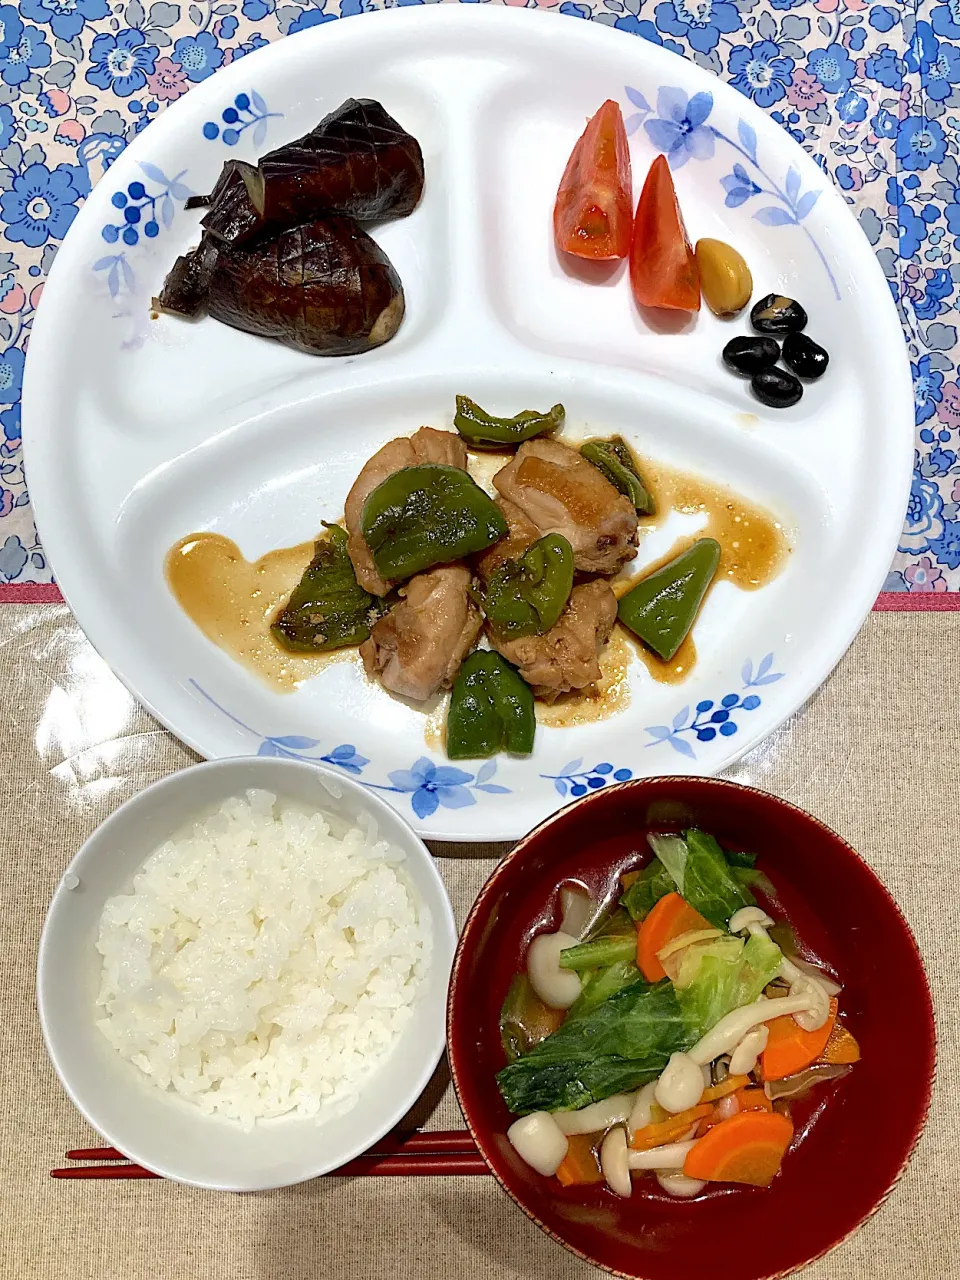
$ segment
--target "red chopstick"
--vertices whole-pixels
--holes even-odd
[[[381,1140],[369,1151],[326,1175],[332,1177],[377,1176],[467,1176],[488,1174],[488,1168],[467,1131],[417,1131],[410,1133],[391,1133]],[[70,1166],[51,1170],[51,1176],[60,1179],[129,1179],[154,1178],[159,1176],[131,1162],[115,1147],[74,1149],[68,1152],[67,1159],[81,1161],[106,1161],[111,1163]]]

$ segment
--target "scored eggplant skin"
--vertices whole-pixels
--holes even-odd
[[[160,295],[152,301],[156,309],[194,319],[205,311],[210,282],[218,257],[218,250],[215,243],[204,237],[196,248],[177,258],[165,279]]]
[[[248,244],[261,235],[270,235],[323,213],[350,216],[362,221],[406,216],[417,206],[423,192],[424,166],[420,145],[376,101],[349,99],[305,135],[265,155],[256,167],[241,161],[228,161],[209,196],[190,198],[188,208],[207,207],[201,226],[216,238],[232,244]]]
[[[245,162],[232,160],[225,163],[211,196],[205,198],[209,210],[200,222],[205,231],[217,239],[230,243],[245,243],[265,229],[266,223],[255,201],[258,195],[262,206],[262,178],[257,168]]]
[[[207,302],[210,315],[222,322],[255,335],[273,338],[288,346],[314,355],[356,355],[391,339],[404,315],[404,297],[400,279],[384,251],[350,218],[333,216],[302,224],[249,247],[220,245],[210,279]]]
[[[349,99],[323,119],[310,133],[263,156],[258,166],[263,177],[264,214],[269,222],[298,222],[320,210],[366,220],[407,216],[418,204],[423,191],[424,165],[420,144],[373,99]]]

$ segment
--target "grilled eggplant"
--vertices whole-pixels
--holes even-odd
[[[265,155],[258,164],[264,183],[264,210],[268,220],[297,220],[320,209],[364,220],[402,217],[412,212],[422,196],[424,167],[420,144],[393,119],[377,101],[349,99],[308,134]]]
[[[262,212],[262,177],[256,167],[245,162],[232,160],[225,163],[213,191],[208,197],[191,197],[186,207],[208,207],[208,212],[200,223],[207,233],[218,240],[238,244],[248,242],[267,228]]]
[[[420,145],[376,101],[349,99],[306,135],[265,155],[257,166],[233,159],[225,164],[211,194],[187,199],[187,208],[206,207],[201,244],[175,262],[154,305],[160,309],[193,318],[206,308],[211,316],[234,327],[313,354],[333,355],[358,354],[391,339],[405,314],[402,285],[388,257],[354,220],[400,217],[412,212],[422,196],[424,169]]]
[[[361,220],[396,218],[410,214],[421,198],[425,173],[420,145],[374,100],[349,99],[306,135],[265,155],[256,168],[243,162],[227,161],[211,195],[192,198],[188,206],[210,208],[202,224],[210,234],[230,244],[249,243],[259,235],[270,235],[323,213],[349,216]]]
[[[182,256],[178,257],[166,278],[159,297],[152,300],[156,309],[191,318],[199,316],[206,308],[209,285],[218,257],[218,248],[205,236],[199,246]]]
[[[358,354],[389,340],[399,327],[405,309],[401,281],[385,253],[351,218],[330,217],[303,224],[247,247],[220,245],[209,281],[207,304],[210,315],[231,326],[256,335],[273,338],[290,347],[313,354],[328,355]]]

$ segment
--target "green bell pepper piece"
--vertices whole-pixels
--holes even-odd
[[[706,592],[717,571],[721,552],[720,544],[710,538],[702,538],[673,560],[641,581],[619,601],[618,619],[664,660],[671,660],[692,627]]]
[[[611,483],[633,503],[638,513],[645,515],[655,515],[656,508],[654,500],[640,475],[634,458],[628,446],[619,436],[608,440],[593,440],[585,442],[580,449],[581,455],[598,468]]]
[[[487,618],[500,635],[511,638],[544,633],[554,626],[566,605],[573,587],[574,561],[572,546],[564,536],[553,534],[545,537],[532,544],[522,556],[507,561],[496,569],[491,576],[482,601]]]
[[[381,610],[381,602],[359,586],[347,549],[348,535],[341,527],[327,525],[328,535],[315,543],[315,554],[289,599],[271,626],[272,635],[283,647],[294,652],[313,653],[359,644],[369,637],[371,625]]]
[[[508,533],[508,526],[499,508],[463,469],[441,464],[426,464],[399,470],[382,482],[368,497],[361,512],[361,532],[370,549],[378,572],[385,580],[402,580],[439,564],[452,562],[484,549]]]
[[[518,754],[528,754],[532,751],[536,726],[533,693],[514,668],[499,654],[493,651],[478,650],[469,655],[462,665],[453,688],[447,720],[446,749],[450,759],[489,757],[502,750]]]
[[[496,449],[519,444],[538,435],[553,431],[564,422],[565,410],[563,404],[557,404],[545,413],[529,410],[522,411],[512,418],[501,418],[490,415],[468,397],[460,395],[456,396],[457,410],[454,420],[454,427],[470,446],[480,449]]]

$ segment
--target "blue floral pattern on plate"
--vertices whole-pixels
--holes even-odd
[[[778,202],[756,209],[752,216],[767,227],[799,227],[817,253],[830,281],[836,300],[841,297],[831,266],[816,239],[803,222],[816,205],[822,189],[801,190],[801,178],[797,168],[789,166],[782,187],[759,162],[757,154],[757,136],[753,126],[740,118],[736,141],[708,122],[713,109],[713,94],[701,91],[691,97],[679,87],[660,87],[657,96],[657,112],[654,116],[645,98],[637,89],[627,86],[624,93],[634,110],[627,120],[627,133],[635,132],[642,124],[651,143],[666,156],[672,168],[679,168],[691,160],[713,159],[718,141],[733,149],[752,167],[765,185],[758,185],[740,161],[733,164],[731,173],[721,179],[727,208],[736,208],[757,196],[764,195]]]
[[[562,797],[580,798],[592,790],[599,790],[610,782],[626,782],[634,776],[632,770],[625,767],[615,768],[610,762],[600,762],[591,769],[583,769],[582,757],[568,763],[556,775],[540,774],[542,778],[553,781],[556,792]]]
[[[152,163],[141,163],[139,167],[146,181],[134,180],[111,196],[111,206],[116,212],[117,221],[105,223],[101,230],[102,238],[109,244],[122,243],[124,247],[117,253],[103,255],[92,263],[93,271],[105,276],[110,296],[114,299],[127,298],[127,308],[121,313],[133,321],[130,332],[122,341],[122,349],[134,349],[142,343],[145,316],[131,316],[131,310],[136,310],[143,300],[138,298],[138,283],[136,273],[127,256],[127,249],[136,248],[142,235],[149,240],[157,239],[162,229],[169,229],[173,223],[176,210],[194,192],[182,181],[188,170],[182,170],[170,178]]]
[[[266,139],[269,120],[282,118],[283,112],[269,112],[266,102],[258,92],[251,90],[250,94],[240,93],[234,96],[233,103],[221,112],[221,123],[210,121],[204,123],[202,130],[203,137],[209,141],[215,141],[220,137],[226,146],[236,146],[246,129],[253,128],[252,140],[255,147],[261,147]]]
[[[717,736],[732,737],[740,730],[734,717],[737,712],[751,712],[761,706],[762,698],[755,694],[742,695],[743,691],[769,685],[783,678],[784,673],[771,671],[775,654],[769,653],[761,659],[755,670],[751,659],[745,662],[741,672],[742,692],[725,694],[718,703],[708,699],[697,702],[692,717],[690,705],[686,705],[677,712],[670,725],[655,725],[645,727],[652,740],[644,744],[649,747],[667,743],[678,753],[690,759],[697,759],[696,751],[690,740],[682,735],[691,735],[700,743],[712,742]]]
[[[138,166],[153,189],[149,189],[143,181],[136,180],[129,183],[125,191],[117,191],[111,198],[111,204],[117,212],[118,222],[107,222],[100,233],[107,243],[115,243],[120,240],[129,247],[137,246],[141,232],[148,240],[158,236],[161,224],[168,229],[172,225],[176,207],[174,201],[184,201],[194,193],[182,181],[187,171],[183,169],[170,179],[154,164],[142,163]]]
[[[222,706],[195,681],[189,683],[218,711],[260,742],[256,755],[332,765],[356,777],[365,786],[378,791],[406,795],[416,817],[422,820],[432,816],[438,808],[459,809],[476,804],[476,792],[493,795],[510,794],[510,789],[492,781],[497,771],[496,760],[484,761],[475,774],[449,764],[439,764],[424,756],[419,757],[409,768],[388,772],[388,783],[376,783],[363,775],[371,760],[359,754],[353,744],[340,744],[325,752],[321,748],[319,739],[298,735],[274,736],[261,734]]]

